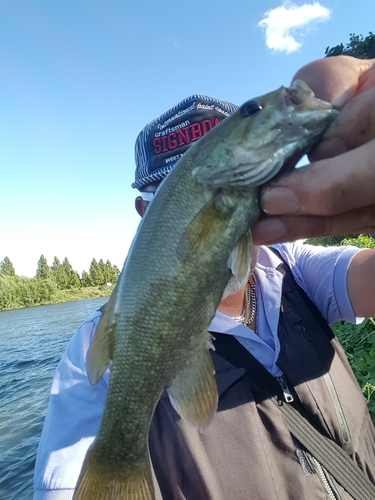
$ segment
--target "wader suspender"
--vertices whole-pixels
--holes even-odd
[[[375,499],[375,486],[344,450],[333,441],[320,433],[309,421],[302,408],[297,409],[290,404],[284,402],[283,392],[279,383],[263,366],[260,362],[231,335],[213,332],[215,339],[214,343],[216,351],[236,367],[243,367],[250,378],[269,398],[279,409],[282,413],[285,424],[288,429],[302,444],[355,500],[364,500]],[[284,268],[280,271],[287,275],[289,279],[293,279],[290,270],[284,261]],[[313,306],[305,293],[309,305]],[[272,249],[278,256],[278,252]]]

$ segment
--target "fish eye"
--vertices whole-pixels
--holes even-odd
[[[253,99],[246,102],[240,107],[240,115],[245,118],[250,116],[254,114],[263,109],[262,103],[258,100],[257,99]]]

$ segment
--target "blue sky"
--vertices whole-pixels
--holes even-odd
[[[240,104],[248,99],[287,84],[299,67],[324,55],[325,47],[348,42],[350,33],[367,35],[374,30],[375,4],[373,0],[330,0],[299,2],[233,0],[225,2],[220,0],[165,0],[158,2],[147,0],[0,0],[0,261],[8,255],[19,275],[34,276],[40,254],[44,254],[51,266],[55,254],[62,261],[66,256],[76,271],[88,270],[92,258],[109,260],[121,268],[140,218],[134,210],[135,191],[130,186],[134,176],[134,141],[144,125],[190,94],[201,93]]]

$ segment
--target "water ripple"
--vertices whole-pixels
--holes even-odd
[[[73,332],[85,318],[101,306],[107,299],[101,298],[54,305],[37,307],[12,311],[0,312],[0,484],[0,500],[31,500],[33,495],[33,473],[36,452],[48,402],[51,381],[56,367]]]

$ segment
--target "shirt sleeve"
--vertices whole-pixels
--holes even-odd
[[[305,244],[299,242],[274,245],[288,264],[297,282],[305,291],[321,312],[329,325],[339,320],[345,320],[354,323],[360,322],[363,318],[356,318],[350,299],[347,286],[347,273],[351,260],[360,249],[352,246],[324,247]]]
[[[34,474],[34,500],[68,500],[72,498],[86,452],[98,431],[104,407],[109,377],[109,369],[96,386],[91,386],[87,376],[85,365],[87,351],[97,328],[101,313],[97,311],[81,325],[71,339],[54,375],[47,412],[39,444]]]

